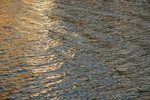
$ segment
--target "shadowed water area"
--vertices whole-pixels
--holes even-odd
[[[150,98],[150,19],[150,4],[149,0],[0,0],[0,100],[149,100]]]

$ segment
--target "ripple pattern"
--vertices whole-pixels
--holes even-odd
[[[150,18],[150,2],[146,0],[73,0],[2,0],[0,2],[0,80],[0,100],[76,100],[150,100],[150,66]]]

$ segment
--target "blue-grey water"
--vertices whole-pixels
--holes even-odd
[[[150,0],[0,0],[0,100],[150,100]]]

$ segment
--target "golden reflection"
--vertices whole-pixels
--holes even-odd
[[[57,54],[47,51],[51,48],[57,47],[58,46],[62,44],[58,41],[54,39],[46,37],[49,33],[48,32],[47,27],[51,26],[56,29],[57,28],[52,25],[56,24],[56,22],[54,23],[46,17],[43,13],[45,9],[47,9],[52,1],[47,0],[43,2],[42,0],[42,2],[35,0],[20,0],[23,2],[19,2],[10,0],[4,0],[0,1],[0,36],[1,34],[0,41],[0,53],[5,54],[0,57],[0,60],[5,62],[2,62],[1,67],[0,74],[5,75],[1,77],[0,78],[2,81],[1,80],[1,84],[4,88],[3,92],[0,92],[0,95],[1,99],[13,98],[14,96],[24,97],[24,99],[28,99],[34,97],[34,96],[38,96],[51,90],[52,85],[58,84],[59,83],[63,81],[61,79],[48,83],[44,83],[52,79],[56,79],[61,77],[62,75],[54,72],[52,73],[50,72],[56,70],[60,68],[64,63],[65,62],[58,61]],[[35,86],[28,87],[31,85],[29,84],[37,84],[42,86],[44,88],[38,88]],[[45,77],[42,81],[40,80],[36,80],[36,79],[41,77]],[[19,95],[16,93],[22,93],[20,92],[25,92],[25,95],[24,93]],[[30,95],[26,94],[26,92],[31,92],[31,94]],[[19,7],[14,5],[20,5]],[[36,91],[33,94],[32,91]],[[57,99],[55,98],[55,100],[59,100]],[[22,87],[27,86],[24,88]],[[28,86],[25,85],[30,85]]]
[[[46,76],[40,83],[40,79],[39,82],[39,84],[45,84],[45,85],[43,89],[39,90],[40,91],[33,94],[29,96],[32,97],[38,96],[52,90],[52,85],[62,82],[62,80],[59,80],[52,82],[46,84],[43,82],[46,82],[52,79],[58,78],[62,76],[63,75],[56,73],[52,73],[51,75],[51,71],[53,71],[58,69],[65,63],[61,62],[56,62],[54,61],[57,60],[57,55],[50,52],[47,52],[47,50],[53,47],[56,47],[61,44],[57,41],[52,39],[48,39],[47,37],[48,31],[44,31],[47,26],[48,22],[50,23],[48,24],[52,24],[46,17],[42,17],[43,15],[43,10],[47,7],[46,4],[48,4],[48,1],[38,3],[33,0],[34,2],[31,3],[32,5],[31,9],[32,8],[35,14],[32,13],[32,11],[28,13],[31,13],[30,17],[28,18],[23,17],[18,20],[24,20],[24,23],[21,23],[21,29],[23,26],[25,30],[27,29],[29,33],[30,34],[35,35],[35,32],[40,32],[43,34],[39,35],[41,34],[36,35],[41,37],[35,39],[33,38],[37,36],[29,36],[28,38],[32,40],[36,40],[36,44],[32,45],[32,49],[36,50],[36,53],[33,58],[26,58],[27,63],[33,66],[30,69],[37,75],[44,74],[45,72]],[[46,53],[47,55],[48,56],[44,56],[38,54],[40,53]],[[25,23],[29,23],[27,22],[32,22],[31,27]],[[29,4],[30,1],[25,1],[25,3]],[[40,19],[38,18],[43,18],[42,19],[38,20]],[[54,63],[51,64],[51,62],[54,62]],[[43,76],[42,76],[40,77],[45,77]],[[28,53],[27,54],[31,54],[29,53]],[[31,16],[32,14],[33,16]],[[26,56],[26,54],[24,55]],[[49,74],[46,74],[47,73]]]

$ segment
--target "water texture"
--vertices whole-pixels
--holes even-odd
[[[150,19],[150,4],[149,0],[0,0],[0,100],[149,100],[150,98]]]

